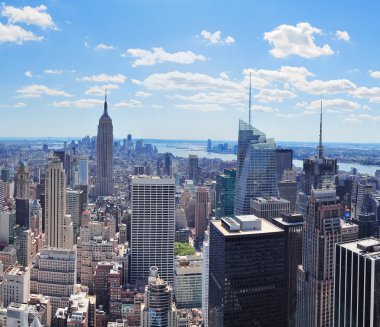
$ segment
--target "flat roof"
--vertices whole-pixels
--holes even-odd
[[[264,219],[258,218],[257,216],[253,215],[242,215],[240,216],[236,216],[242,221],[252,221],[252,219],[256,219],[254,220],[260,219],[261,221],[261,229],[259,230],[245,230],[235,231],[231,232],[224,227],[222,226],[222,222],[219,220],[214,220],[210,222],[225,236],[229,236],[233,237],[235,236],[254,235],[270,233],[278,233],[285,232],[280,228]]]
[[[363,251],[362,249],[358,247],[358,244],[363,246],[366,247],[376,246],[380,246],[380,239],[379,239],[371,237],[370,238],[366,238],[353,241],[351,241],[343,243],[338,243],[339,246],[355,253],[365,256],[369,258],[373,257],[375,257],[371,259],[379,259],[377,258],[380,254],[380,251],[368,252]]]

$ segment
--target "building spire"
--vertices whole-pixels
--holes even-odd
[[[105,98],[104,107],[104,111],[103,115],[108,116],[108,112],[107,97],[107,89],[105,89]]]
[[[322,125],[323,113],[322,100],[322,96],[321,94],[320,107],[320,126],[319,141],[318,152],[318,156],[319,158],[323,158],[324,154],[324,151],[322,143]]]
[[[250,76],[249,91],[249,126],[253,126],[251,124],[251,73],[250,71]]]

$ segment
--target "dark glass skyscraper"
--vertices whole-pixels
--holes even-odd
[[[232,169],[226,168],[223,173],[216,176],[216,213],[217,217],[229,216],[233,216],[234,212],[235,189],[236,175],[236,169]]]
[[[217,327],[254,326],[269,327],[284,326],[285,291],[284,278],[285,261],[284,236],[284,231],[265,220],[251,215],[233,217],[226,217],[210,222],[209,259],[209,326]]]
[[[107,98],[105,98],[104,107],[104,111],[99,121],[97,138],[96,145],[96,160],[97,164],[96,169],[95,196],[107,196],[113,194],[113,129],[112,121],[108,113],[107,102]]]

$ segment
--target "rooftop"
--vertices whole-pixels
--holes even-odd
[[[241,215],[234,218],[222,218],[222,220],[213,220],[211,223],[225,236],[238,236],[262,234],[283,232],[283,230],[271,223],[264,219],[259,218],[254,215]],[[229,228],[224,227],[229,224]]]
[[[375,260],[379,260],[380,258],[380,239],[379,239],[371,237],[370,238],[366,238],[348,242],[342,243],[338,243],[341,247],[358,254],[369,258]]]

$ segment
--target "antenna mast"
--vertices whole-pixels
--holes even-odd
[[[251,73],[250,71],[250,76],[249,91],[249,126],[253,126],[251,124]]]

